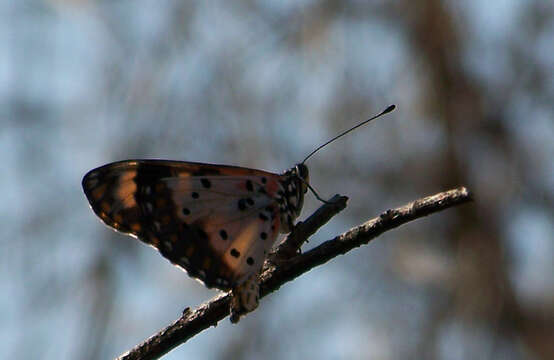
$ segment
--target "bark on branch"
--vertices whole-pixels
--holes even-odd
[[[292,280],[315,267],[364,244],[385,232],[413,220],[472,200],[469,192],[464,186],[417,200],[398,208],[385,211],[380,215],[302,254],[296,253],[300,246],[325,223],[346,207],[347,197],[336,195],[329,204],[324,204],[304,222],[299,223],[287,238],[267,259],[260,278],[260,297],[264,297],[277,289],[285,283]],[[152,336],[131,350],[117,358],[122,360],[139,359],[156,359],[160,357],[208,327],[213,326],[229,315],[230,294],[222,294],[192,310],[186,308],[181,317],[173,323]]]

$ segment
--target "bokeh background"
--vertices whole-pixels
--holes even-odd
[[[262,301],[260,308],[233,327],[227,319],[168,354],[165,359],[302,359],[554,359],[554,2],[546,1],[491,0],[297,1],[179,1],[175,0],[61,1],[0,0],[0,229],[0,357],[15,359],[104,359],[116,357],[177,318],[186,306],[193,307],[217,294],[187,277],[152,249],[104,227],[89,208],[79,184],[85,172],[104,163],[130,158],[159,158],[240,165],[279,172],[295,164],[320,143],[395,102],[398,110],[334,143],[309,160],[312,184],[326,197],[339,193],[350,196],[349,207],[312,237],[307,249],[394,206],[463,184],[474,192],[475,202],[409,224],[302,276]],[[303,217],[320,205],[308,195]]]

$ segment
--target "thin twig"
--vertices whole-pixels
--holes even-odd
[[[305,253],[284,261],[272,262],[267,261],[260,279],[260,296],[263,297],[276,290],[285,283],[294,279],[307,271],[355,248],[367,243],[374,238],[383,233],[415,219],[458,205],[471,201],[471,195],[465,187],[455,189],[417,200],[404,206],[384,212],[379,216],[332,239],[327,241]],[[231,298],[229,294],[222,294],[193,310],[185,309],[181,318],[118,358],[122,360],[137,359],[157,359],[174,348],[210,326],[216,326],[219,321],[229,315],[229,305]],[[291,243],[277,249],[272,255],[272,259],[281,259],[281,251],[290,255],[290,249],[304,242],[300,233],[307,234],[306,238],[312,234],[335,214],[342,210],[339,203],[323,205],[318,211],[302,224],[305,228],[294,232],[300,237],[290,241]],[[335,196],[334,201],[346,203],[346,198]],[[336,207],[331,211],[329,207]]]

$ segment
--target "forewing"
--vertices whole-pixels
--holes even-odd
[[[158,249],[164,257],[186,270],[188,274],[204,282],[206,286],[228,290],[261,268],[266,253],[276,240],[280,224],[279,207],[274,198],[278,188],[279,175],[257,170],[230,166],[159,160],[131,160],[106,165],[89,172],[83,179],[83,188],[94,212],[109,226],[121,232],[129,234]]]

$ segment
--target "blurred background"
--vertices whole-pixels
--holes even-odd
[[[0,152],[3,161],[0,173],[0,244],[0,357],[16,359],[106,359],[115,357],[178,318],[185,307],[194,307],[217,294],[189,278],[152,249],[104,227],[90,209],[81,189],[81,177],[90,169],[112,161],[133,158],[159,158],[239,165],[279,172],[290,167],[330,137],[395,103],[398,110],[330,145],[308,161],[312,183],[324,198],[338,193],[350,196],[349,207],[312,237],[308,249],[392,207],[464,184],[474,192],[475,202],[410,223],[299,278],[263,300],[260,308],[233,327],[226,319],[168,354],[165,359],[299,359],[307,357],[326,359],[554,359],[554,3],[550,1],[437,1],[196,1],[160,0],[76,1],[0,1]],[[309,194],[301,220],[320,205]]]

